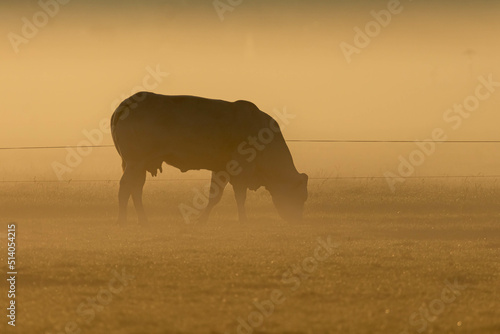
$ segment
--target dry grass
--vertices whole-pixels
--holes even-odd
[[[333,180],[325,182],[312,181],[307,209],[307,225],[289,225],[279,220],[266,192],[250,193],[247,205],[250,222],[244,226],[239,226],[232,192],[228,190],[206,226],[185,225],[176,205],[192,200],[191,188],[203,185],[198,182],[173,183],[149,182],[145,190],[145,202],[151,217],[150,227],[138,227],[133,219],[125,229],[114,226],[117,185],[113,183],[2,184],[0,210],[3,222],[16,221],[18,225],[18,315],[15,333],[65,333],[64,325],[75,321],[82,333],[237,333],[238,317],[245,319],[256,310],[253,302],[269,299],[273,289],[279,289],[286,298],[254,333],[402,333],[405,329],[414,334],[424,323],[421,318],[409,319],[420,307],[440,298],[447,279],[465,285],[433,320],[422,333],[500,333],[500,264],[499,188],[485,181],[435,182],[408,181],[396,194],[392,194],[382,180],[348,181]],[[89,312],[87,298],[95,298],[114,276],[111,271],[124,269],[135,278],[92,318],[77,311],[80,305]],[[282,280],[282,275],[314,254],[318,237],[328,237],[339,244],[331,256],[317,265],[308,278],[299,277],[294,283]],[[1,242],[0,260],[6,264],[5,242]],[[2,334],[6,326],[5,318],[0,326]]]

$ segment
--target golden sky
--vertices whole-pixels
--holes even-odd
[[[367,24],[375,20],[373,12],[385,14],[391,1],[352,2],[342,1],[245,1],[232,7],[220,14],[210,1],[71,1],[54,8],[54,1],[46,0],[53,15],[43,25],[43,9],[38,1],[20,1],[15,6],[2,3],[0,7],[1,60],[0,64],[2,100],[0,131],[0,146],[76,145],[85,138],[81,131],[96,129],[101,121],[109,118],[116,103],[142,87],[145,77],[157,68],[164,74],[155,86],[154,78],[148,82],[156,93],[196,95],[233,101],[240,99],[251,100],[267,113],[284,109],[297,116],[284,128],[285,138],[292,139],[398,139],[410,140],[430,138],[433,128],[443,128],[452,140],[498,139],[500,90],[489,97],[455,130],[442,118],[446,111],[475,92],[479,77],[491,75],[500,82],[500,49],[496,39],[500,34],[499,5],[492,1],[474,2],[443,1],[438,5],[430,1],[400,1],[397,14],[391,14],[390,22],[371,38],[368,46],[360,48],[348,62],[341,48],[343,42],[355,47],[356,26],[363,32]],[[415,148],[415,144],[331,144],[289,143],[299,168],[312,174],[319,173],[349,175],[381,175],[385,170],[397,168],[399,155],[407,155]],[[443,144],[428,160],[418,174],[488,173],[500,167],[498,144],[485,146]],[[0,152],[0,179],[9,179],[20,173],[30,179],[36,175],[54,179],[51,161],[65,161],[65,150]],[[74,171],[72,177],[88,178],[105,159],[117,166],[98,177],[119,177],[119,158],[113,149],[95,149]],[[32,25],[37,15],[40,25],[35,33],[24,26],[28,20]],[[32,35],[20,44],[12,43],[25,31]],[[112,144],[110,135],[104,133],[102,144]]]

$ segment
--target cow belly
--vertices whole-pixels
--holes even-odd
[[[176,153],[170,152],[171,153],[156,154],[146,159],[145,164],[146,170],[150,172],[155,177],[158,169],[162,172],[161,164],[164,162],[171,166],[175,167],[184,172],[191,170],[199,170],[203,169],[216,171],[223,170],[225,163],[220,161],[225,161],[223,157],[218,158],[216,155],[198,154],[189,155],[184,152],[180,153]]]

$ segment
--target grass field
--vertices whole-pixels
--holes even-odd
[[[193,196],[192,187],[202,187],[203,182],[147,182],[145,189],[145,203],[151,221],[148,227],[137,226],[131,206],[130,224],[122,229],[114,225],[117,209],[117,184],[104,182],[88,183],[52,183],[0,184],[1,237],[6,240],[7,223],[16,221],[18,270],[16,327],[7,326],[4,314],[0,333],[355,333],[500,333],[500,187],[491,180],[433,181],[409,180],[393,195],[383,180],[311,180],[304,225],[290,225],[279,220],[266,191],[251,192],[247,201],[249,223],[243,226],[238,223],[235,203],[229,188],[205,226],[185,225],[177,207],[181,202],[190,203]],[[7,273],[5,241],[0,241],[2,270]],[[2,279],[0,299],[5,313],[7,284]]]

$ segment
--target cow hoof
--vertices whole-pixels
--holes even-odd
[[[115,225],[120,226],[118,227],[123,227],[127,225],[127,221],[123,219],[119,219],[117,220]]]
[[[197,219],[196,223],[200,225],[204,225],[207,224],[208,220],[208,217],[206,216],[201,216]]]

